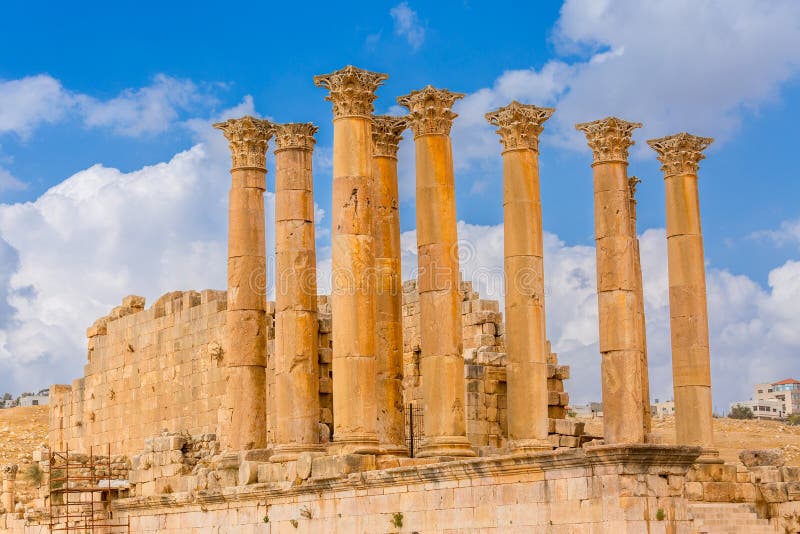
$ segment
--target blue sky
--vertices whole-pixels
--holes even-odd
[[[664,190],[658,164],[643,140],[684,130],[717,138],[701,165],[700,190],[709,284],[715,404],[721,410],[734,398],[749,397],[748,383],[797,375],[800,257],[800,186],[795,169],[796,123],[800,113],[800,6],[794,1],[721,0],[657,2],[568,0],[563,3],[385,2],[291,5],[160,2],[53,4],[4,3],[0,22],[0,152],[0,378],[0,390],[34,389],[81,375],[85,327],[129,293],[144,294],[151,301],[166,290],[223,286],[227,151],[210,121],[250,112],[279,121],[312,121],[320,126],[315,172],[321,274],[328,260],[326,227],[330,201],[331,107],[311,77],[350,64],[391,74],[376,103],[377,112],[398,112],[394,98],[429,83],[465,93],[453,131],[458,217],[463,223],[461,237],[476,246],[464,269],[469,278],[482,269],[496,269],[502,255],[500,145],[481,115],[513,99],[558,108],[542,135],[541,156],[543,215],[548,238],[548,333],[565,362],[574,366],[573,398],[584,401],[599,397],[590,153],[572,124],[614,114],[644,124],[631,155],[630,173],[641,177],[639,208],[653,373],[670,374],[664,256]],[[400,165],[406,272],[414,265],[413,150],[405,140]],[[655,395],[670,396],[666,380]]]

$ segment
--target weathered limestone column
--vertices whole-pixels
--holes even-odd
[[[638,317],[639,313],[639,294],[635,256],[635,238],[631,219],[630,192],[627,174],[628,149],[633,143],[631,136],[633,129],[641,127],[641,123],[633,123],[610,117],[602,120],[575,125],[578,130],[584,131],[593,154],[595,224],[599,325],[599,344],[602,357],[601,371],[604,418],[604,439],[607,444],[630,443],[643,443],[645,439],[643,396],[643,349]]]
[[[466,435],[464,364],[462,350],[461,299],[452,153],[451,141],[449,135],[453,120],[457,115],[451,110],[453,103],[465,95],[427,86],[423,89],[398,98],[398,103],[410,110],[409,120],[415,137],[418,268],[418,284],[420,304],[421,372],[423,382],[424,440],[419,456],[475,456]]]
[[[221,439],[225,448],[235,451],[266,447],[266,313],[265,228],[264,199],[266,172],[265,156],[269,139],[272,135],[272,126],[268,121],[246,116],[213,125],[222,131],[229,142],[232,158],[229,216],[227,316],[225,331],[227,348],[224,357],[228,372],[225,411],[221,421]]]
[[[15,482],[18,469],[18,464],[7,464],[2,467],[2,500],[0,500],[0,508],[4,508],[7,513],[13,513],[15,510]]]
[[[275,124],[275,154],[276,176],[275,201],[276,256],[275,361],[275,407],[276,411],[275,446],[271,460],[279,462],[296,459],[300,452],[322,450],[319,440],[318,424],[320,419],[316,265],[312,160],[312,155],[317,127],[310,123]]]
[[[376,89],[389,76],[348,66],[331,74],[315,76],[315,84],[328,89],[330,93],[326,99],[332,102],[334,115],[332,215],[332,286],[331,303],[332,309],[334,442],[341,444],[343,452],[374,454],[378,452],[376,389],[377,374],[376,367],[373,220],[374,214],[373,191],[372,115]]]
[[[632,232],[634,239],[634,263],[637,288],[638,308],[637,318],[639,331],[641,338],[643,375],[642,380],[642,394],[644,414],[643,416],[644,430],[646,436],[652,432],[651,423],[650,398],[646,332],[646,321],[644,305],[643,284],[643,279],[641,267],[641,259],[637,225],[636,194],[637,185],[642,181],[636,177],[631,175],[628,180],[630,196],[629,201],[630,205]]]
[[[407,455],[408,451],[405,445],[403,393],[403,361],[402,284],[397,157],[398,148],[403,132],[408,126],[407,117],[374,116],[372,129],[374,172],[374,201],[375,209],[373,225],[375,245],[377,382],[376,386],[377,408],[377,431],[382,451],[388,454]]]
[[[507,367],[507,413],[509,446],[519,451],[549,450],[553,448],[548,439],[548,405],[542,217],[538,160],[538,138],[543,129],[543,124],[555,110],[514,102],[486,115],[487,121],[498,127],[497,132],[501,136],[503,164],[504,254]]]
[[[666,227],[668,251],[669,292],[674,394],[675,400],[676,438],[679,445],[701,446],[707,449],[704,456],[711,457],[718,455],[713,448],[713,429],[709,342],[703,241],[701,228],[698,191],[698,163],[704,158],[702,151],[710,145],[713,139],[694,136],[686,133],[647,141],[656,152],[664,173],[666,190]]]

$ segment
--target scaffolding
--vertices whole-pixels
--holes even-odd
[[[86,461],[78,461],[78,455],[69,451],[51,453],[49,465],[49,524],[50,532],[62,532],[80,534],[97,534],[130,533],[130,518],[120,519],[114,518],[110,505],[112,500],[119,497],[123,488],[113,480],[111,451],[108,445],[106,456],[95,456],[91,447]]]

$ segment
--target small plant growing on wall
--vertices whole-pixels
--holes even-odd
[[[659,521],[663,521],[666,517],[666,515],[663,509],[659,508],[657,511],[656,515],[656,519]]]
[[[297,529],[299,524],[297,520],[296,519],[292,519],[291,518],[290,523],[295,529]]]
[[[305,519],[312,519],[313,515],[311,509],[305,506],[300,509],[300,515]]]
[[[392,518],[391,522],[394,527],[398,528],[402,528],[403,526],[403,514],[400,512],[396,512],[392,514]]]

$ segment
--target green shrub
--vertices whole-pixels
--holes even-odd
[[[748,407],[744,406],[737,405],[732,407],[729,414],[729,418],[736,419],[753,419],[754,415],[752,409]]]

